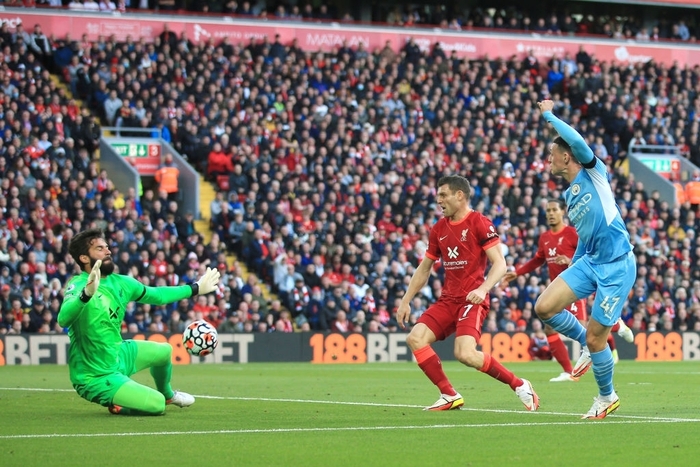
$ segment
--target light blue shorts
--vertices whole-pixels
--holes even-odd
[[[590,317],[605,326],[613,326],[620,317],[623,307],[636,280],[636,260],[632,251],[612,262],[601,264],[592,264],[586,254],[559,275],[573,291],[578,299],[586,298],[595,292],[595,298]]]

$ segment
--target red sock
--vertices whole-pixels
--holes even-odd
[[[615,341],[612,334],[609,334],[607,340],[609,346],[611,350],[611,351],[616,349],[616,346]],[[619,328],[619,325],[618,326]]]
[[[571,374],[573,369],[569,356],[568,350],[560,338],[559,333],[554,333],[556,334],[548,335],[547,338],[551,352],[554,357],[561,366],[565,372]]]
[[[612,326],[611,331],[612,332],[618,332],[620,328],[620,326],[619,321]]]
[[[523,384],[523,381],[504,367],[494,358],[490,354],[484,353],[484,364],[480,371],[510,386],[514,390]]]
[[[439,358],[432,348],[428,345],[413,352],[419,367],[426,375],[438,388],[442,394],[453,396],[457,394],[453,387],[447,378],[444,372]]]

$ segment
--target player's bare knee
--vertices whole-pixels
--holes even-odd
[[[430,344],[424,335],[412,331],[406,336],[406,342],[409,348],[413,351],[417,350]]]
[[[598,352],[604,350],[608,345],[607,336],[603,337],[597,336],[587,332],[586,339],[586,343],[588,348],[590,352]]]
[[[547,303],[547,299],[543,300],[543,296],[540,296],[537,300],[534,307],[535,312],[540,319],[549,319],[559,310],[555,310]]]

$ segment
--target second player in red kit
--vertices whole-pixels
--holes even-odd
[[[443,289],[439,299],[423,313],[407,337],[407,344],[412,351],[420,368],[440,391],[440,398],[425,410],[448,410],[460,408],[464,403],[464,399],[454,388],[444,373],[440,359],[430,345],[438,340],[442,340],[455,333],[454,355],[461,363],[474,368],[510,386],[528,410],[533,411],[539,407],[539,399],[530,382],[517,377],[489,354],[477,350],[482,324],[489,307],[488,293],[503,277],[506,271],[505,261],[496,229],[488,218],[469,208],[470,186],[467,178],[452,175],[441,178],[438,182],[437,199],[444,215],[431,229],[428,249],[424,258],[416,270],[397,310],[397,320],[403,328],[411,312],[410,303],[413,298],[426,284],[435,261],[441,260],[445,271]],[[490,260],[491,267],[485,278],[486,266]]]
[[[578,243],[578,235],[574,227],[564,224],[565,204],[560,200],[549,200],[546,207],[546,215],[549,229],[540,236],[538,243],[538,249],[533,258],[524,264],[516,267],[514,271],[508,272],[503,279],[510,282],[520,275],[530,273],[546,263],[550,280],[552,281],[568,268],[575,253]],[[558,333],[550,327],[545,325],[545,332],[552,355],[562,367],[563,371],[559,376],[549,379],[553,382],[568,381],[577,381],[572,375],[573,369],[567,348],[562,341]],[[588,318],[586,299],[576,301],[566,308],[570,312],[585,326]],[[617,331],[627,340],[631,333],[624,323],[618,323],[612,330]],[[611,349],[615,349],[615,343],[610,334],[608,341]]]

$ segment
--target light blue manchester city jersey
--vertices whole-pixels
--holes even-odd
[[[593,264],[609,263],[628,253],[633,249],[627,229],[622,219],[607,177],[606,165],[594,156],[592,151],[578,132],[549,112],[544,112],[544,118],[553,125],[558,134],[571,146],[573,155],[584,167],[570,185],[564,194],[569,219],[578,232],[579,243],[574,260],[585,254]]]

